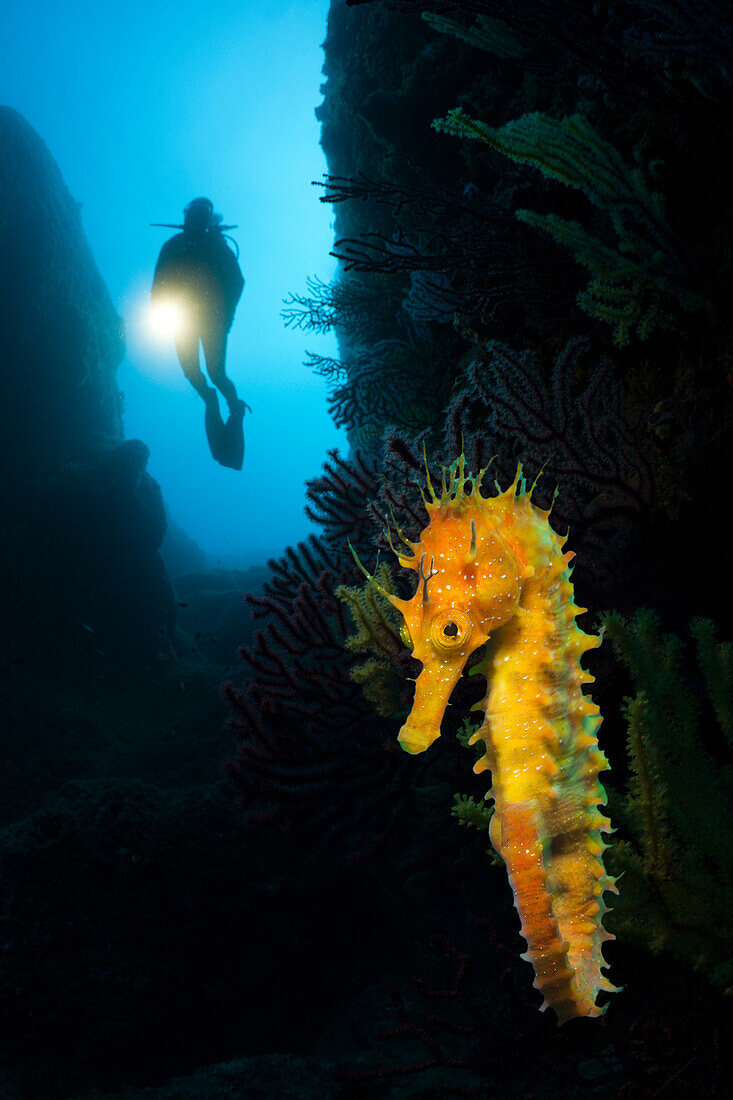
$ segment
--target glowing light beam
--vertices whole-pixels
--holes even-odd
[[[185,326],[185,313],[178,303],[169,300],[159,302],[149,308],[148,315],[148,329],[151,336],[160,342],[167,341],[181,333]]]

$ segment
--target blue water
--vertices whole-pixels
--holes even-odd
[[[327,415],[325,384],[302,367],[305,349],[336,355],[334,338],[285,329],[279,312],[288,293],[305,291],[308,275],[328,280],[333,275],[331,212],[310,182],[326,171],[314,109],[318,105],[328,0],[213,0],[207,3],[129,0],[122,6],[100,5],[92,0],[33,0],[6,6],[3,17],[5,59],[0,78],[0,100],[20,111],[48,144],[74,197],[82,204],[83,221],[93,252],[127,330],[128,354],[117,375],[125,399],[125,434],[145,440],[151,451],[149,470],[160,482],[171,517],[217,561],[244,564],[276,553],[312,530],[303,513],[305,479],[318,473],[328,447],[347,445]],[[151,221],[178,222],[186,202],[198,195],[210,196],[226,222],[235,222],[246,285],[230,337],[229,372],[254,414],[245,418],[246,458],[240,474],[217,466],[209,454],[203,427],[203,405],[181,375],[171,344],[154,343],[146,326],[145,308],[157,252],[170,231],[148,227]]]

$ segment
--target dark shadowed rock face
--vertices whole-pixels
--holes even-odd
[[[148,449],[141,441],[123,441],[121,399],[115,375],[125,350],[121,324],[82,228],[79,204],[71,197],[52,155],[30,125],[14,110],[0,106],[0,332],[0,510],[4,536],[0,550],[0,574],[4,586],[0,614],[7,625],[6,644],[25,651],[29,644],[72,653],[86,634],[92,636],[99,654],[149,659],[167,650],[173,633],[175,601],[159,552],[167,524],[160,488],[146,472]]]
[[[124,353],[123,329],[84,234],[78,203],[73,199],[48,148],[21,115],[8,107],[0,107],[0,314],[3,318],[0,357],[0,462],[13,470],[13,479],[41,474],[70,460],[82,460],[105,442],[122,438],[120,395],[114,375]],[[0,491],[4,496],[13,486],[5,484]]]

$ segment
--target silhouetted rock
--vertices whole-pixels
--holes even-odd
[[[161,489],[145,470],[150,451],[140,440],[127,440],[109,448],[85,464],[70,465],[40,488],[29,505],[27,529],[20,539],[19,583],[15,586],[16,614],[36,636],[50,636],[74,650],[93,639],[96,652],[119,658],[148,661],[161,652],[167,653],[174,634],[176,600],[159,551],[167,527]],[[23,610],[34,606],[32,622]]]
[[[264,567],[254,567],[246,571],[232,570],[204,570],[175,577],[175,590],[179,599],[177,625],[193,640],[196,650],[210,659],[223,664],[235,664],[239,647],[252,644],[255,630],[253,610],[245,595],[259,593],[270,572]]]
[[[160,549],[162,557],[169,575],[174,578],[182,574],[202,570],[206,567],[207,555],[197,542],[193,539],[167,514],[167,528],[166,535]]]
[[[0,462],[5,475],[0,482],[0,509],[4,531],[0,568],[5,596],[1,611],[10,628],[6,633],[7,657],[40,645],[49,653],[87,654],[91,637],[96,653],[146,661],[171,648],[176,603],[158,551],[167,527],[160,488],[145,471],[149,451],[141,441],[123,442],[120,393],[114,375],[124,353],[122,326],[86,240],[79,211],[49,150],[27,122],[11,108],[0,108],[0,146],[4,150],[0,177],[0,300],[3,311],[3,361],[0,371]]]
[[[308,922],[302,908],[316,899],[316,888],[292,906],[272,914],[273,889],[258,882],[259,862],[231,801],[215,789],[165,792],[138,780],[107,780],[67,784],[54,803],[0,833],[0,867],[4,873],[0,909],[9,934],[0,984],[0,1021],[5,1042],[29,1058],[24,1095],[61,1099],[76,1085],[165,1079],[177,1072],[189,1073],[204,1062],[234,1058],[240,1050],[282,1045],[298,1011],[294,985],[289,986],[291,1011],[277,1012],[278,997],[307,948],[295,918]],[[44,1057],[36,1057],[38,1029],[44,1033]],[[256,965],[243,945],[257,943]]]
[[[287,1053],[273,1053],[258,1055],[205,1067],[189,1077],[177,1077],[166,1085],[112,1093],[96,1094],[95,1100],[174,1100],[227,1100],[234,1096],[248,1097],[252,1100],[327,1100],[344,1096],[334,1078],[331,1064]]]
[[[49,149],[22,116],[10,108],[0,106],[0,147],[3,151],[0,175],[0,308],[3,312],[3,365],[0,374],[0,459],[4,469],[13,469],[13,478],[3,478],[0,501],[4,504],[31,477],[41,477],[65,462],[84,460],[98,449],[100,442],[122,438],[121,399],[114,374],[125,353],[122,326],[85,237],[78,204],[70,194]]]

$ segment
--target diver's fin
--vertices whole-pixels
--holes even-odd
[[[223,458],[225,451],[225,426],[222,420],[219,408],[217,392],[213,388],[208,391],[204,398],[206,407],[205,416],[205,429],[212,457],[221,464],[225,464]]]
[[[239,401],[231,412],[227,421],[223,426],[221,455],[217,460],[223,465],[234,470],[242,470],[244,455],[244,444],[243,421],[246,405],[244,401]]]

